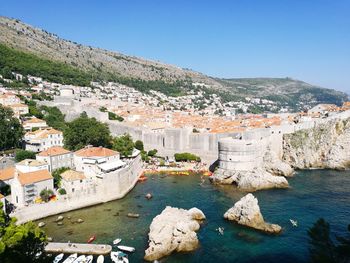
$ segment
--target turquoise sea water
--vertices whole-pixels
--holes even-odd
[[[258,199],[265,221],[278,224],[283,227],[283,233],[277,236],[269,235],[236,225],[223,219],[223,213],[247,193],[239,191],[232,186],[215,186],[210,184],[208,180],[201,186],[199,176],[176,177],[172,176],[152,176],[146,182],[140,183],[123,199],[92,207],[66,213],[63,226],[58,226],[53,222],[56,216],[40,220],[47,223],[45,229],[48,235],[53,237],[56,242],[86,242],[91,235],[97,235],[96,243],[110,243],[117,237],[124,239],[122,244],[136,247],[136,252],[129,256],[130,262],[142,262],[147,245],[149,226],[153,218],[158,214],[168,205],[188,209],[192,207],[196,207],[202,210],[207,218],[198,232],[200,247],[194,252],[182,254],[174,254],[161,260],[161,262],[308,262],[308,241],[307,230],[318,218],[323,217],[331,224],[331,228],[334,233],[341,234],[346,233],[346,228],[350,221],[350,171],[311,170],[299,172],[294,177],[289,179],[291,189],[271,190],[260,191],[253,193]],[[128,212],[140,214],[140,218],[134,219],[126,217]],[[294,219],[298,221],[298,227],[292,227],[288,219]],[[214,230],[221,226],[225,229],[223,236]],[[153,194],[153,198],[149,201],[143,196],[149,192]],[[85,219],[83,224],[70,223],[79,218]],[[71,220],[67,220],[67,216],[71,216]]]

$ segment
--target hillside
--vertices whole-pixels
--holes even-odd
[[[193,88],[192,83],[199,82],[209,86],[201,88],[209,93],[216,93],[226,101],[232,101],[243,100],[247,97],[256,97],[269,99],[281,105],[287,105],[295,109],[299,108],[304,102],[313,105],[317,103],[332,103],[341,104],[348,97],[344,93],[311,85],[304,82],[287,78],[283,79],[267,78],[243,79],[225,79],[213,78],[200,73],[170,65],[97,48],[81,45],[77,43],[59,38],[58,36],[41,29],[36,28],[16,20],[0,16],[0,43],[0,47],[8,56],[0,56],[0,66],[21,73],[31,72],[35,76],[35,72],[39,72],[40,76],[53,81],[61,78],[61,82],[77,84],[74,78],[78,76],[78,82],[85,85],[92,80],[96,81],[105,80],[118,82],[135,88],[143,92],[154,90],[160,91],[167,95],[174,96],[183,95]],[[297,104],[302,101],[301,105]]]
[[[235,94],[239,94],[243,97],[257,97],[267,99],[274,101],[278,101],[281,103],[286,103],[290,105],[298,103],[310,104],[325,103],[332,103],[339,104],[348,99],[347,94],[336,90],[323,88],[306,83],[302,81],[289,78],[237,78],[235,79],[217,79],[219,82]]]

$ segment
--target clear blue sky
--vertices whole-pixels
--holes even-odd
[[[225,77],[292,77],[322,86],[350,92],[350,0],[234,0],[228,1],[182,0],[139,0],[110,1],[72,0],[47,1],[27,0],[17,1],[0,0],[0,15],[10,16],[57,34],[63,38],[85,44],[168,63],[196,70],[212,76]]]

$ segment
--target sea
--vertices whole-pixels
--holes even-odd
[[[206,214],[206,219],[197,233],[200,245],[197,250],[189,253],[174,253],[158,261],[161,262],[234,262],[244,263],[257,262],[309,262],[309,240],[307,232],[319,218],[323,218],[330,223],[332,235],[345,235],[350,221],[350,171],[321,170],[297,171],[294,177],[288,179],[290,185],[290,189],[277,189],[257,191],[252,194],[257,197],[261,211],[266,222],[278,224],[284,229],[280,235],[270,235],[246,227],[240,226],[223,218],[224,213],[237,201],[248,193],[239,190],[231,185],[212,185],[207,176],[203,184],[199,175],[183,176],[151,175],[147,181],[138,184],[125,198],[99,205],[65,213],[62,227],[56,224],[56,216],[39,220],[47,223],[43,230],[57,242],[81,242],[86,243],[90,236],[96,235],[95,243],[104,244],[112,244],[113,239],[122,238],[121,244],[135,247],[137,251],[129,254],[129,262],[143,262],[144,251],[147,247],[149,227],[154,217],[162,212],[166,206],[170,206],[187,209],[194,207],[201,209]],[[128,213],[139,213],[139,218],[127,218]],[[148,201],[145,197],[146,193],[151,193],[154,197]],[[289,219],[298,221],[298,226],[294,228]],[[216,230],[220,227],[224,229],[223,236]],[[78,218],[84,219],[83,223],[75,223]],[[110,258],[106,255],[105,262],[110,262]]]

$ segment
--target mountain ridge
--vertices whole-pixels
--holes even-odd
[[[180,95],[185,94],[193,87],[192,83],[204,83],[202,89],[210,93],[216,93],[227,101],[243,100],[247,97],[251,98],[256,97],[268,99],[284,105],[295,107],[296,103],[300,103],[300,107],[306,103],[316,104],[321,103],[332,103],[339,104],[348,99],[348,95],[342,92],[331,89],[327,89],[289,78],[218,78],[208,76],[202,73],[157,61],[140,58],[89,46],[85,46],[72,41],[62,39],[55,34],[33,27],[18,20],[0,16],[0,43],[18,50],[31,53],[43,58],[61,62],[89,73],[92,79],[97,78],[104,80],[111,80],[137,88],[144,92],[154,89],[166,93],[168,88],[174,90],[167,95]],[[142,85],[147,85],[144,89]]]

